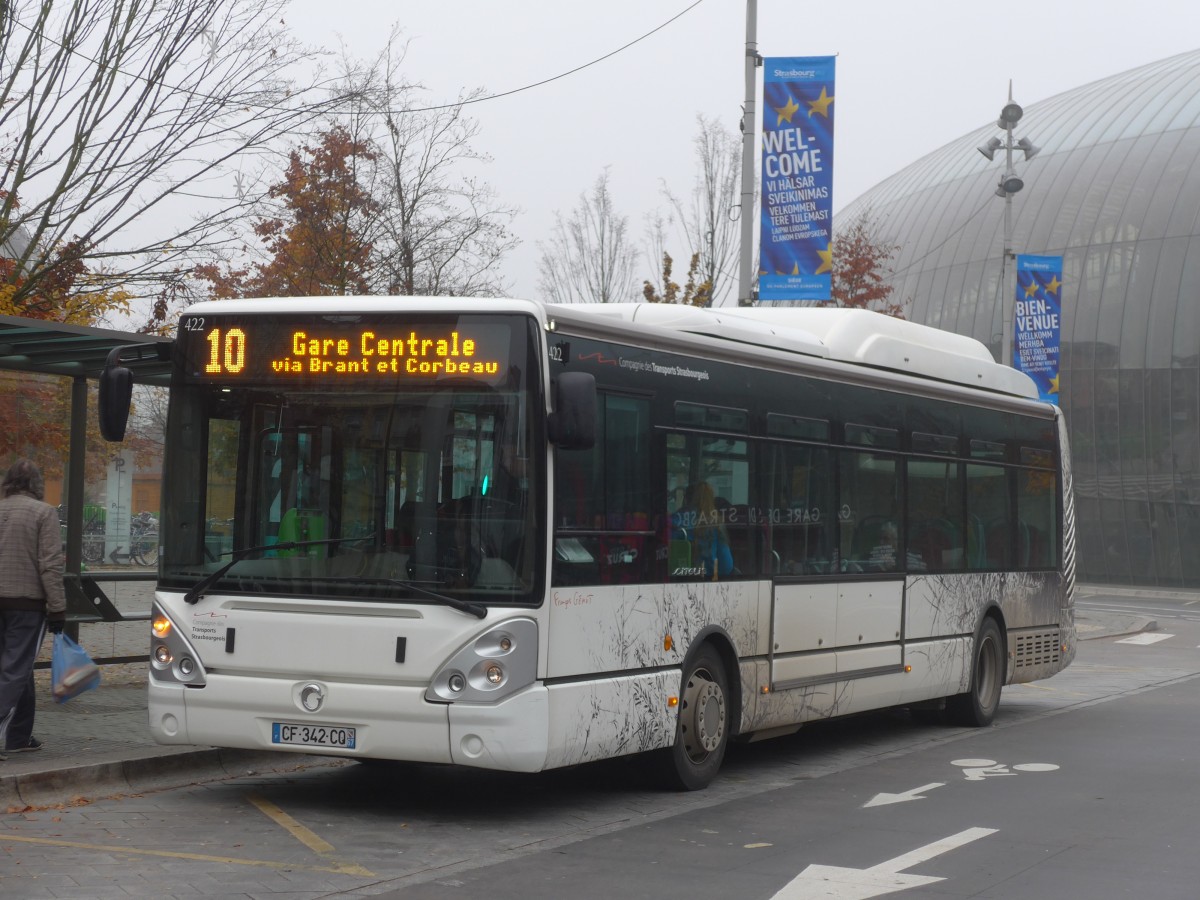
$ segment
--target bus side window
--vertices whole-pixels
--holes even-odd
[[[1010,511],[1007,470],[1001,464],[972,463],[966,464],[968,520],[970,524],[968,543],[970,566],[975,571],[995,571],[1010,567],[1012,561],[1010,532],[1012,519]]]
[[[1019,568],[1031,568],[1035,569],[1056,567],[1058,563],[1059,541],[1056,527],[1058,484],[1053,468],[1029,469],[1017,469],[1018,556],[1016,563]]]
[[[721,580],[757,574],[759,553],[759,529],[750,522],[750,496],[751,473],[748,441],[702,434],[675,433],[667,435],[667,484],[669,488],[686,483],[681,499],[675,490],[669,489],[665,498],[669,525],[667,539],[668,580]]]
[[[554,499],[555,535],[552,577],[553,585],[635,583],[650,579],[657,551],[651,521],[649,402],[643,399],[607,394],[601,397],[596,446],[590,450],[556,451]]]
[[[798,445],[786,445],[773,448],[769,491],[770,505],[763,513],[769,532],[771,574],[791,575],[824,574],[829,572],[833,561],[833,525],[836,520],[833,502],[833,474],[830,468],[830,452],[827,448]]]
[[[963,488],[962,467],[956,459],[910,458],[907,462],[908,553],[929,571],[961,571],[966,561],[963,522]]]
[[[889,546],[896,548],[905,546],[904,536],[901,532],[899,511],[903,508],[898,458],[891,453],[842,450],[840,454],[839,507],[840,566],[845,572],[896,571],[903,569],[905,561],[896,550],[888,551]],[[914,560],[911,567],[919,568],[921,564]]]

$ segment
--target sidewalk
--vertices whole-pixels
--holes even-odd
[[[103,664],[101,685],[61,705],[52,702],[49,663],[51,640],[47,637],[38,660],[48,667],[35,669],[37,704],[34,735],[44,743],[41,751],[7,753],[8,761],[0,761],[0,812],[70,803],[120,794],[138,793],[266,771],[288,771],[315,765],[341,765],[342,760],[291,753],[157,745],[149,735],[146,688],[149,662]],[[141,621],[82,624],[79,633],[80,644],[95,658],[147,659],[150,645],[149,622]],[[102,584],[111,601],[125,614],[149,612],[154,584],[147,582]]]
[[[45,746],[38,752],[8,753],[8,760],[0,763],[0,811],[75,803],[106,796],[157,790],[265,771],[289,771],[316,766],[344,764],[342,760],[285,753],[155,745],[147,727],[146,681],[147,662],[104,665],[101,686],[60,705],[51,700],[48,669],[36,670],[38,704],[35,733]],[[82,626],[80,642],[94,654],[133,655],[149,652],[146,622]],[[1152,617],[1085,613],[1076,616],[1080,641],[1157,629]],[[1079,597],[1132,597],[1132,591],[1087,587],[1079,590]],[[1164,592],[1137,592],[1141,599],[1162,596]]]

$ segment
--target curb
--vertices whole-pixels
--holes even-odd
[[[1078,641],[1085,641],[1124,636],[1140,633],[1144,631],[1157,631],[1159,627],[1156,619],[1128,616],[1104,616],[1104,624],[1092,625],[1086,621],[1076,621],[1076,632]]]
[[[190,751],[81,765],[0,777],[0,810],[18,811],[27,807],[42,807],[85,802],[125,794],[137,794],[268,772],[276,773],[347,764],[344,759],[276,752],[209,748]]]

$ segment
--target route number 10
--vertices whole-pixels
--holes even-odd
[[[206,338],[210,346],[209,360],[205,368],[205,374],[240,374],[245,365],[246,340],[245,333],[239,328],[232,328],[223,334],[220,329],[214,329],[206,334]]]

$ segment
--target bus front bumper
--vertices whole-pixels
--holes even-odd
[[[324,755],[460,765],[511,771],[536,772],[546,767],[548,735],[547,689],[537,683],[493,704],[429,703],[424,688],[369,684],[327,683],[208,673],[206,686],[198,688],[150,681],[148,699],[149,727],[157,743],[200,745]],[[353,730],[353,747],[279,743],[279,725],[326,726],[326,733]],[[315,683],[324,690],[324,700],[316,714],[307,712],[297,700],[302,687]]]

